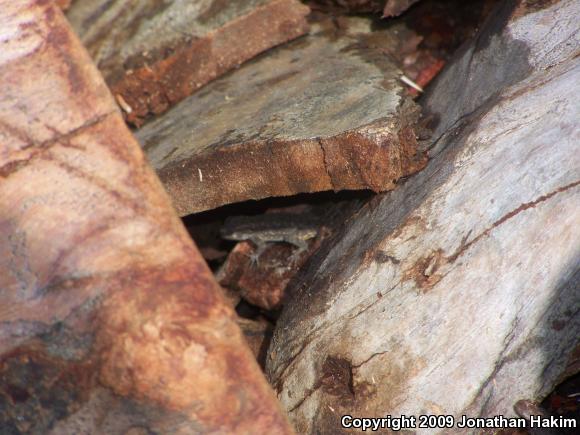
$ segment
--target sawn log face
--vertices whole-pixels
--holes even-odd
[[[351,30],[339,30],[327,22],[314,27],[311,35],[273,50],[229,75],[210,84],[137,132],[137,136],[170,195],[179,214],[183,215],[217,207],[228,203],[308,192],[353,189],[390,190],[396,181],[423,168],[427,159],[418,149],[414,129],[418,114],[417,106],[404,93],[400,70],[382,51],[365,40],[372,22],[364,19],[350,19]]]

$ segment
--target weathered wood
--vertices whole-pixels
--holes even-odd
[[[151,114],[160,114],[210,81],[267,49],[302,35],[309,29],[305,19],[310,10],[297,0],[241,0],[233,1],[213,0],[160,2],[156,0],[141,0],[128,2],[123,0],[77,0],[69,10],[68,17],[100,69],[125,113],[127,121],[139,125]]]
[[[227,306],[208,267],[194,247],[134,137],[130,134],[105,84],[54,2],[0,0],[1,47],[0,54],[0,157],[0,433],[5,434],[38,434],[233,433],[292,433],[289,426],[237,326],[233,310]]]
[[[183,215],[217,207],[227,203],[307,192],[348,189],[370,189],[379,192],[393,188],[396,180],[420,169],[425,163],[424,155],[418,153],[413,125],[417,117],[416,106],[402,94],[401,72],[381,49],[366,42],[371,20],[352,19],[349,32],[337,37],[334,27],[317,27],[316,33],[278,48],[227,76],[212,83],[136,133],[171,197],[179,214]]]
[[[579,343],[580,331],[580,152],[580,105],[574,86],[580,82],[580,38],[576,17],[580,16],[580,4],[573,0],[537,4],[521,1],[513,11],[507,3],[441,75],[424,104],[439,121],[428,167],[394,191],[377,197],[345,224],[343,237],[319,255],[289,293],[294,295],[278,322],[266,369],[299,433],[341,433],[340,415],[367,416],[441,414],[460,416],[515,416],[512,407],[520,398],[541,399],[553,388]],[[472,429],[414,430],[420,433],[473,433]]]

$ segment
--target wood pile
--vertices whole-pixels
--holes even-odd
[[[531,1],[335,0],[134,0],[0,0],[0,434],[336,434],[362,431],[432,433],[575,434],[580,428],[580,107],[577,89],[580,78],[580,2],[575,0]]]

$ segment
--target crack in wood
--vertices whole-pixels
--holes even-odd
[[[307,389],[306,393],[300,401],[286,412],[289,414],[293,412],[302,406],[307,399],[311,397],[314,393],[320,389],[322,385],[319,381],[312,389]]]
[[[19,151],[31,149],[30,155],[26,158],[17,160],[10,161],[2,166],[0,166],[0,177],[7,178],[12,174],[18,171],[50,148],[55,145],[60,145],[64,147],[79,148],[69,144],[69,140],[80,133],[100,123],[110,116],[118,114],[117,109],[98,116],[88,121],[66,133],[62,134],[53,129],[50,129],[58,136],[37,144],[26,134],[26,146],[22,147]],[[19,131],[12,127],[10,130]]]
[[[336,184],[331,173],[329,169],[326,150],[324,146],[322,138],[318,138],[317,141],[323,155],[323,162],[324,170],[328,178],[328,179],[333,191],[337,191]]]
[[[447,258],[448,262],[451,263],[455,262],[461,255],[482,238],[489,235],[493,230],[523,211],[533,208],[537,205],[549,199],[558,194],[566,191],[580,185],[580,180],[579,180],[559,188],[547,194],[543,195],[532,201],[521,204],[520,206],[506,214],[496,221],[489,227],[469,242],[465,244],[460,245],[456,252]]]
[[[362,366],[366,364],[373,359],[378,356],[385,355],[383,354],[389,353],[388,349],[387,351],[385,351],[374,353],[368,358],[357,365],[352,365],[353,370],[354,369],[358,369],[362,367]]]

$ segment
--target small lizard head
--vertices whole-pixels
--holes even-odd
[[[301,229],[301,230],[297,232],[297,238],[298,238],[305,241],[309,240],[317,236],[318,232],[316,229],[312,229],[308,228],[310,229]]]

